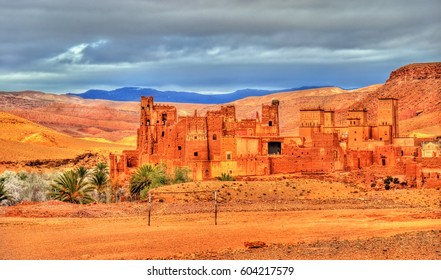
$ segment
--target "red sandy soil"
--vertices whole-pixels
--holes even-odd
[[[218,182],[190,183],[165,187],[155,190],[153,197],[151,226],[147,225],[148,202],[126,202],[110,204],[75,205],[52,201],[40,203],[23,203],[16,206],[0,208],[0,259],[441,259],[441,190],[431,189],[405,189],[385,191],[375,191],[336,182],[297,178],[273,178],[267,181],[239,182]],[[218,190],[219,202],[218,225],[214,225],[212,192],[191,193],[196,190],[212,190]],[[244,243],[261,240],[266,246],[254,249],[246,249]],[[164,191],[186,191],[187,193],[169,194]]]

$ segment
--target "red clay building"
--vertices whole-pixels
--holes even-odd
[[[281,137],[279,133],[279,101],[273,99],[272,104],[262,105],[262,112],[260,118],[257,112],[254,119],[237,120],[234,105],[221,106],[219,111],[208,111],[205,116],[198,116],[196,112],[193,116],[178,116],[175,106],[154,104],[152,97],[141,97],[140,127],[137,132],[137,150],[124,151],[122,155],[110,155],[111,176],[115,178],[122,174],[129,174],[132,169],[144,164],[156,164],[165,163],[170,171],[179,166],[185,166],[190,168],[194,180],[203,180],[213,178],[225,173],[235,176],[258,175],[265,175],[281,173],[350,171],[375,165],[408,175],[412,181],[422,177],[420,165],[414,160],[421,155],[421,150],[413,138],[400,138],[398,123],[398,100],[391,98],[379,99],[377,125],[368,124],[366,109],[348,111],[347,126],[334,126],[334,111],[317,108],[301,109],[299,136]]]

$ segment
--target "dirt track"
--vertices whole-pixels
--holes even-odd
[[[269,210],[276,204],[268,199],[252,206],[243,204],[239,193],[234,193],[232,188],[227,188],[232,198],[220,204],[218,226],[214,225],[213,212],[189,213],[183,211],[161,215],[163,209],[176,207],[176,201],[162,204],[160,211],[154,212],[152,218],[152,226],[147,227],[146,203],[130,203],[83,206],[60,203],[27,204],[0,209],[0,259],[441,259],[441,211],[431,201],[439,201],[439,190],[419,190],[383,193],[369,192],[356,192],[341,185],[332,184],[332,190],[340,190],[341,195],[352,195],[355,200],[363,196],[363,204],[335,198],[331,204],[328,199],[317,208],[317,200],[304,198],[300,208],[296,200],[276,202],[288,210]],[[244,244],[248,241],[264,241],[268,247],[257,249],[245,249]],[[424,202],[428,195],[431,199],[429,208]],[[321,192],[326,197],[332,196],[334,192]],[[259,194],[259,188],[255,187],[254,195]],[[309,183],[309,189],[314,190],[314,185]],[[268,192],[267,185],[261,188]],[[388,195],[397,199],[386,199]]]

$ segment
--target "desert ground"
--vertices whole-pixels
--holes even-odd
[[[441,189],[393,189],[386,191],[348,182],[339,182],[331,178],[305,178],[298,175],[280,176],[250,178],[246,181],[223,182],[213,181],[173,185],[155,189],[152,194],[151,215],[151,225],[148,226],[148,201],[105,204],[77,205],[53,201],[34,203],[28,202],[13,206],[0,208],[0,259],[131,259],[332,259],[425,259],[441,260]],[[218,224],[214,225],[214,211],[213,190],[218,190]],[[261,241],[266,245],[249,248],[245,243]]]

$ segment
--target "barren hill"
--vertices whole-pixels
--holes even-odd
[[[72,137],[53,130],[17,116],[0,111],[0,162],[5,163],[11,162],[14,163],[21,161],[29,162],[35,160],[43,161],[47,160],[64,159],[72,159],[83,153],[94,153],[106,155],[111,151],[117,152],[131,147],[127,146],[83,140]]]
[[[137,130],[139,118],[137,102],[116,102],[100,100],[87,100],[80,98],[71,96],[51,94],[47,94],[39,92],[25,91],[27,92],[0,92],[0,110],[19,116],[66,134],[77,137],[88,137],[103,138],[114,141],[132,135]]]

